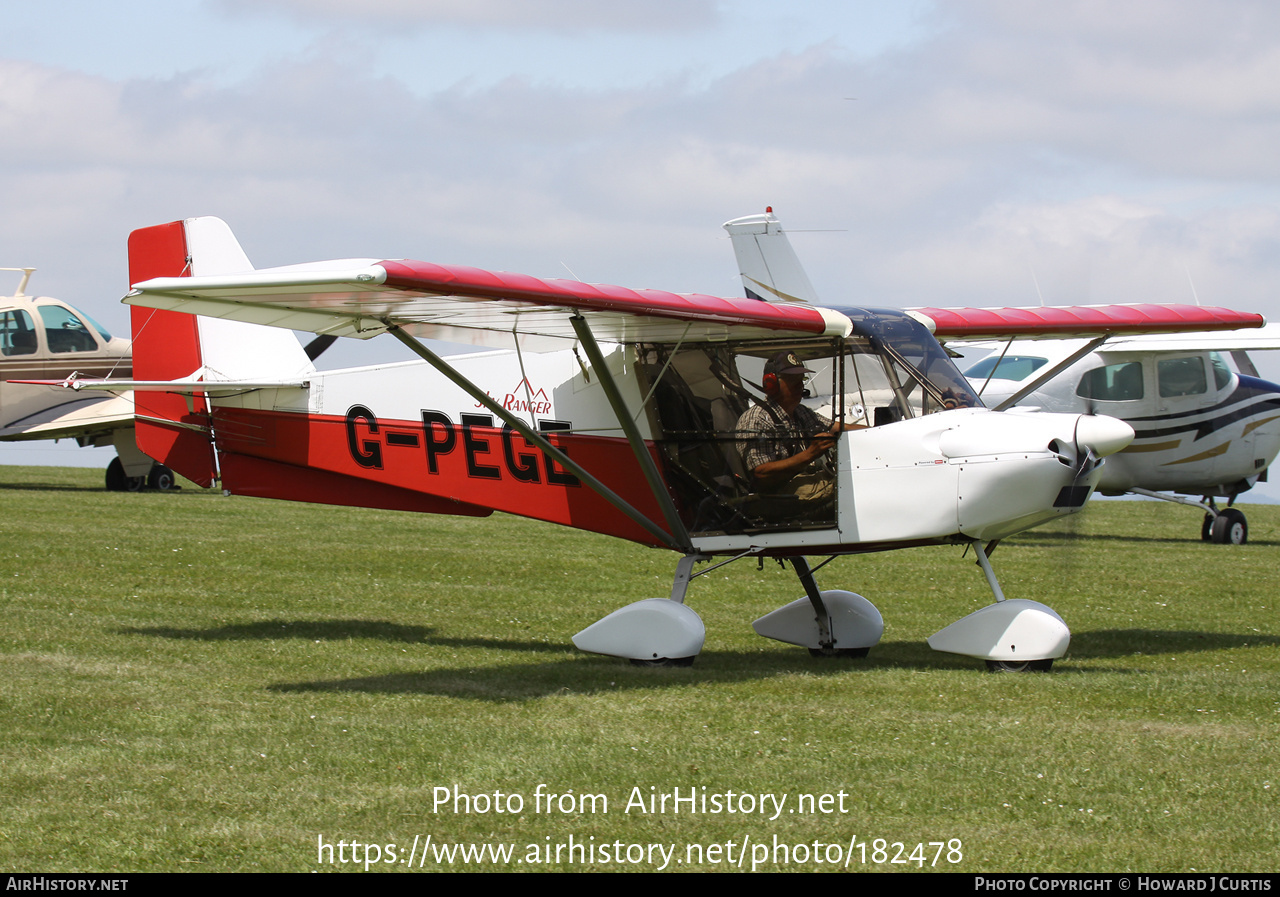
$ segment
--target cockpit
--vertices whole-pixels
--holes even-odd
[[[858,309],[838,309],[855,323],[854,333],[844,339],[781,339],[774,341],[650,344],[638,346],[641,386],[666,475],[684,522],[694,535],[834,527],[836,519],[836,499],[818,502],[801,501],[788,494],[762,488],[744,464],[744,449],[758,434],[744,430],[744,417],[750,408],[770,406],[765,364],[781,354],[790,355],[806,370],[802,404],[826,422],[847,427],[878,427],[946,410],[981,406],[982,402],[926,327],[902,312]],[[834,450],[818,462],[834,477]]]

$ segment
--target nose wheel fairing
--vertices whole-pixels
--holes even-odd
[[[928,644],[933,650],[1007,664],[1031,663],[1059,658],[1065,655],[1070,643],[1070,631],[1060,616],[1046,605],[1029,599],[1007,599],[977,610],[929,637]]]

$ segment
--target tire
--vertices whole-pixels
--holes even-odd
[[[691,667],[695,659],[695,656],[680,658],[668,658],[644,659],[630,658],[631,665],[639,667],[658,668],[682,668]]]
[[[836,649],[829,651],[818,648],[808,648],[810,656],[819,658],[826,657],[840,657],[852,659],[858,659],[867,657],[869,655],[870,647],[863,648],[843,649]]]
[[[987,669],[991,672],[1047,672],[1051,670],[1053,659],[1025,661],[1000,661],[986,660]]]
[[[176,488],[175,476],[172,470],[157,462],[152,468],[147,478],[147,487],[159,491],[169,491]]]
[[[114,492],[125,491],[125,477],[122,464],[118,457],[112,460],[106,469],[105,476],[105,487],[107,491]]]
[[[1212,542],[1220,544],[1244,545],[1247,541],[1247,522],[1244,514],[1235,508],[1227,508],[1220,512],[1212,525],[1211,532]]]
[[[119,492],[139,492],[146,486],[147,477],[128,477],[125,472],[121,460],[117,457],[111,461],[106,470],[105,479],[105,486],[108,491]]]
[[[1202,522],[1201,533],[1201,540],[1207,542],[1212,541],[1212,529],[1215,518],[1214,514],[1206,513]]]

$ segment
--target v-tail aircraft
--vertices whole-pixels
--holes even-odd
[[[135,379],[125,382],[67,380],[67,389],[135,390],[140,448],[185,476],[239,495],[481,517],[499,510],[672,550],[678,555],[670,594],[631,602],[572,637],[579,649],[650,664],[691,663],[704,645],[706,628],[685,600],[695,578],[736,559],[779,558],[798,574],[801,596],[754,621],[757,633],[825,655],[863,656],[881,637],[884,619],[871,601],[851,591],[819,588],[815,558],[947,543],[972,549],[996,601],[935,633],[930,646],[1010,669],[1046,669],[1068,649],[1070,629],[1047,604],[1003,595],[988,556],[997,541],[1083,508],[1111,457],[1134,439],[1128,424],[1101,414],[990,412],[934,337],[966,322],[958,312],[938,323],[921,313],[636,290],[405,260],[357,258],[256,270],[220,219],[199,217],[135,231],[129,240]],[[1084,336],[1260,327],[1262,318],[1219,308],[1139,306],[1041,310],[1034,328],[1048,335]],[[290,330],[361,339],[389,333],[422,360],[318,372]],[[1021,311],[982,312],[991,329],[1028,327]],[[425,339],[472,344],[478,351],[441,357]]]
[[[923,313],[943,326],[938,335],[945,343],[987,348],[991,354],[964,369],[971,386],[992,409],[1106,415],[1124,420],[1136,431],[1134,441],[1108,459],[1095,488],[1105,495],[1132,494],[1184,504],[1204,511],[1201,539],[1226,544],[1243,544],[1247,539],[1247,517],[1234,505],[1238,496],[1266,479],[1268,467],[1280,452],[1280,385],[1260,379],[1247,351],[1280,349],[1280,327],[1272,324],[1259,329],[1154,335],[1106,334],[1074,340],[1050,339],[1033,321],[1040,309],[1024,310],[1032,325],[1024,331],[997,317],[989,331],[974,309],[923,309]],[[747,295],[818,303],[817,295],[772,210],[726,222]]]
[[[0,268],[22,274],[14,295],[0,296],[0,441],[75,439],[81,447],[114,445],[117,454],[106,470],[106,488],[115,491],[136,491],[145,487],[165,490],[173,487],[173,473],[137,449],[132,395],[71,394],[44,384],[14,381],[110,376],[126,379],[131,375],[130,341],[112,335],[88,315],[60,300],[25,293],[35,268]]]

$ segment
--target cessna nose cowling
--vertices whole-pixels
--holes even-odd
[[[1122,420],[1104,415],[1081,415],[1078,420],[1075,432],[1075,440],[1078,447],[1091,450],[1098,457],[1105,457],[1120,451],[1129,445],[1135,437],[1135,432],[1131,426]]]

